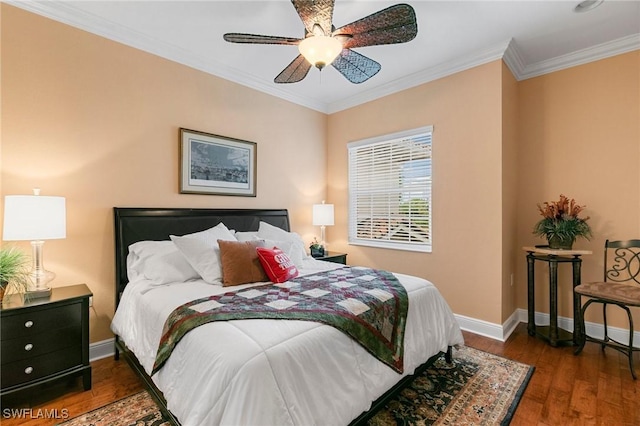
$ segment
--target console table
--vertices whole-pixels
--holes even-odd
[[[575,314],[580,308],[579,301],[574,297],[573,305],[574,319],[574,326],[573,333],[558,328],[557,311],[558,293],[557,289],[558,283],[558,263],[571,263],[573,268],[573,289],[581,283],[581,255],[590,255],[593,251],[585,250],[571,250],[551,249],[547,246],[536,246],[534,247],[522,247],[527,253],[528,316],[528,334],[532,336],[538,336],[546,340],[554,347],[561,345],[576,345],[578,336],[578,325],[575,319]],[[548,262],[549,272],[550,326],[535,326],[535,261]]]

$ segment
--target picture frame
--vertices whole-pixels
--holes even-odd
[[[257,169],[257,143],[198,131],[180,128],[180,193],[221,195],[256,197]]]

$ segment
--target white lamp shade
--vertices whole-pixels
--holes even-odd
[[[313,204],[313,225],[318,226],[334,226],[334,204]]]
[[[64,197],[31,195],[11,195],[5,197],[3,233],[3,241],[29,241],[66,238],[66,206]]]

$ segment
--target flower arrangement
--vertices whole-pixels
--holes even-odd
[[[592,235],[591,229],[587,221],[589,217],[583,218],[577,217],[586,207],[577,204],[574,199],[570,199],[564,195],[561,194],[558,201],[545,202],[542,204],[536,204],[543,218],[534,227],[533,234],[547,238],[550,248],[555,249],[571,249],[574,241],[578,237],[582,237],[588,240]]]
[[[310,252],[312,257],[320,257],[324,256],[324,249],[323,245],[319,242],[318,241],[316,237],[314,237],[313,241],[310,245]]]

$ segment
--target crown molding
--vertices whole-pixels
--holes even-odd
[[[330,114],[343,110],[401,91],[445,77],[498,59],[502,58],[509,42],[503,42],[481,51],[465,57],[434,66],[386,84],[371,89],[349,98],[334,102],[328,105],[328,113]]]
[[[504,53],[503,60],[515,78],[519,81],[521,80],[520,76],[522,75],[525,68],[525,64],[521,54],[514,39],[511,39]]]
[[[404,90],[502,58],[515,78],[519,81],[636,50],[640,49],[640,33],[635,34],[537,63],[527,64],[513,39],[461,58],[438,65],[386,84],[381,85],[356,95],[330,103],[326,103],[282,89],[277,85],[265,81],[245,71],[226,66],[220,63],[200,56],[190,51],[151,37],[129,28],[81,10],[62,2],[46,1],[0,0],[16,7],[86,31],[169,60],[250,88],[326,114],[334,113]]]
[[[638,33],[627,36],[564,55],[535,63],[525,65],[518,53],[515,43],[510,46],[508,60],[506,54],[505,61],[518,81],[535,77],[603,59],[637,50],[640,49],[640,33]]]

